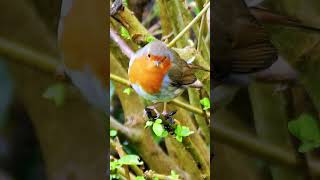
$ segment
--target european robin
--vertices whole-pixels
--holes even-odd
[[[214,38],[213,47],[213,72],[214,80],[222,80],[232,74],[239,74],[256,72],[268,68],[274,63],[277,58],[277,51],[270,41],[266,31],[250,12],[243,0],[221,0],[219,1],[214,1],[213,10],[213,27],[214,25],[213,34]]]
[[[306,25],[294,18],[281,15],[264,8],[253,7],[249,8],[248,7],[244,0],[219,0],[213,2],[213,27],[214,25],[213,34],[214,39],[213,44],[213,65],[214,87],[223,83],[221,82],[241,83],[248,80],[247,74],[258,72],[267,69],[276,62],[278,58],[278,54],[277,50],[273,45],[266,30],[263,26],[262,23],[272,24],[298,28],[303,30],[307,30],[319,33],[320,29]],[[261,0],[247,0],[248,3],[256,4],[261,2]]]
[[[79,88],[81,92],[91,104],[100,109],[106,111],[108,107],[107,99],[109,87],[108,89],[109,82],[107,82],[108,72],[106,44],[107,35],[106,32],[106,25],[105,21],[106,15],[105,13],[106,1],[69,0],[62,0],[61,13],[58,28],[58,38],[60,47],[62,51],[63,61],[64,65],[63,69],[75,85]]]
[[[214,95],[213,103],[218,104],[224,101],[229,101],[240,86],[247,86],[251,79],[248,75],[254,73],[253,78],[274,79],[277,81],[296,80],[296,73],[291,68],[283,59],[279,58],[277,50],[273,45],[269,38],[268,34],[262,23],[266,23],[298,28],[303,30],[307,30],[315,32],[320,32],[318,28],[305,25],[301,22],[294,18],[275,13],[267,9],[254,7],[248,8],[247,4],[242,0],[218,0],[213,2],[213,40],[213,87],[212,92]],[[246,1],[255,4],[262,1],[256,0]]]
[[[163,114],[166,115],[166,103],[170,101],[183,93],[183,91],[189,87],[200,88],[202,87],[202,83],[197,79],[193,72],[193,67],[185,61],[181,59],[179,55],[172,49],[168,48],[166,44],[160,41],[156,40],[148,44],[139,50],[131,57],[129,65],[128,72],[129,80],[133,89],[142,97],[154,103],[164,102],[164,107]],[[154,109],[158,116],[161,114]]]

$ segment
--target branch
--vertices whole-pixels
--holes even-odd
[[[198,21],[210,6],[210,3],[208,3],[195,18],[180,32],[168,45],[168,47],[172,47],[178,39],[182,37],[192,26],[193,25]]]
[[[120,38],[115,30],[110,27],[110,35],[113,41],[118,44],[121,48],[120,48],[123,53],[128,57],[130,58],[131,57],[135,54],[134,53],[128,45]]]
[[[178,100],[175,100],[175,99],[171,101],[171,103],[182,108],[192,112],[196,114],[204,116],[204,114],[202,110],[200,109],[185,103]],[[130,82],[129,81],[118,76],[114,74],[110,73],[110,80],[112,80],[121,84],[128,86],[130,86]],[[210,112],[206,112],[206,114],[209,118],[210,116]]]
[[[8,55],[14,59],[19,61],[19,62],[32,67],[36,68],[45,72],[54,73],[59,63],[58,59],[51,56],[49,56],[38,51],[36,51],[30,48],[25,47],[20,44],[7,39],[2,37],[0,37],[0,52],[4,54]]]
[[[110,138],[110,143],[113,148],[117,151],[120,157],[125,156],[126,154],[126,153],[123,149],[121,144],[120,143],[119,139],[117,138],[115,142],[114,140]],[[136,175],[141,176],[143,176],[144,173],[143,172],[137,165],[130,165],[130,168],[134,171]]]

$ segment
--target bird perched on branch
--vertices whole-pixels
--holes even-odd
[[[64,65],[63,70],[70,78],[74,85],[78,87],[83,95],[85,96],[89,103],[103,111],[107,111],[108,105],[107,98],[109,89],[107,79],[109,72],[107,61],[106,40],[107,39],[105,19],[106,17],[105,13],[106,1],[67,0],[62,0],[61,12],[59,21],[58,32],[58,39],[60,47],[62,51],[63,61]]]
[[[132,56],[130,60],[128,72],[129,80],[133,89],[141,96],[146,99],[152,101],[153,103],[164,102],[163,116],[167,114],[166,109],[166,103],[171,100],[180,95],[183,91],[189,87],[196,88],[201,88],[202,84],[196,77],[192,71],[197,68],[195,65],[188,64],[186,61],[182,60],[178,54],[172,49],[168,48],[166,44],[160,41],[156,40],[148,44],[136,52],[134,56]],[[160,115],[154,107],[151,107],[154,109],[158,116]]]

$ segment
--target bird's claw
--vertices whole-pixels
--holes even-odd
[[[154,111],[156,110],[148,107],[147,106],[144,110],[144,115],[148,117],[150,119],[157,119],[161,116],[160,115],[157,111]],[[153,115],[152,112],[153,110],[156,114],[157,115]]]
[[[176,114],[177,111],[175,110],[173,111],[172,111],[168,113],[167,112],[164,116],[167,121],[168,119],[170,123],[173,124],[174,122],[172,117],[175,113]]]

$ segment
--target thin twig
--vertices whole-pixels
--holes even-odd
[[[186,27],[166,46],[171,47],[172,47],[178,39],[182,37],[192,26],[193,25],[198,21],[210,6],[210,1],[201,11]]]
[[[126,155],[126,154],[123,149],[119,139],[118,137],[115,137],[115,142],[114,140],[115,146],[115,148],[120,157],[120,158]],[[129,169],[127,165],[124,165],[123,167],[125,171],[125,175],[128,180],[130,180],[130,174]]]
[[[58,66],[59,62],[57,58],[48,55],[32,49],[21,45],[21,44],[15,42],[2,37],[0,37],[0,51],[2,54],[9,55],[13,59],[18,60],[24,64],[30,66],[34,67],[38,69],[46,72],[53,73],[56,71],[56,67]]]
[[[178,180],[175,178],[173,178],[167,175],[159,174],[151,170],[145,172],[145,177],[149,179],[153,179],[158,178],[160,180]],[[180,180],[180,178],[178,179]]]
[[[201,42],[203,38],[202,37],[202,33],[204,25],[204,21],[206,16],[205,12],[202,16],[201,20],[199,33],[198,37],[197,50],[199,52],[200,52]]]
[[[135,54],[134,53],[130,47],[126,44],[124,40],[121,39],[115,30],[113,30],[110,26],[110,36],[115,43],[116,43],[122,48],[120,48],[123,53],[128,57],[130,58],[131,57]]]

